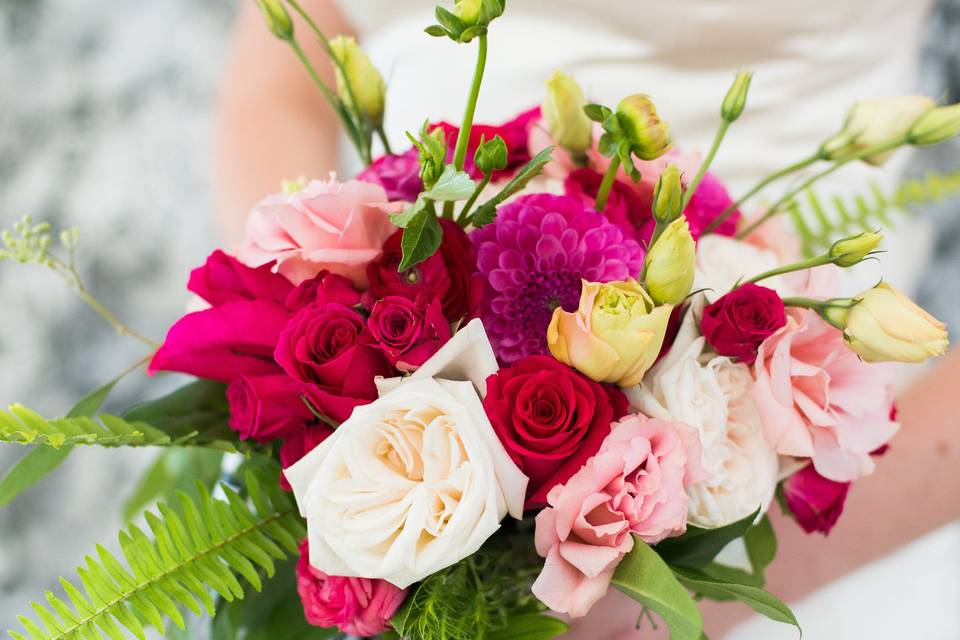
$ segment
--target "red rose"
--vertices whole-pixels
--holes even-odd
[[[546,504],[546,495],[553,486],[564,483],[599,449],[604,439],[610,432],[610,424],[623,416],[627,410],[628,400],[620,390],[600,385],[548,356],[527,356],[487,378],[488,392],[482,404],[498,436],[511,458],[529,478],[525,508],[538,508]]]
[[[784,304],[777,293],[771,289],[748,283],[723,296],[704,308],[701,324],[701,331],[707,341],[719,355],[728,356],[747,364],[751,364],[755,361],[758,348],[762,342],[786,324]]]
[[[378,393],[373,379],[377,376],[391,376],[395,373],[382,353],[374,347],[366,343],[364,318],[356,311],[337,303],[308,305],[296,313],[281,333],[274,355],[276,361],[291,378],[304,384],[305,393],[319,412],[337,422],[345,421],[355,407],[376,399]]]
[[[651,201],[643,199],[634,188],[618,180],[614,180],[603,215],[631,237],[649,242],[652,235],[655,224],[651,211]],[[603,175],[592,169],[584,168],[571,171],[564,180],[564,193],[581,201],[589,208],[593,210]]]
[[[439,300],[434,299],[424,306],[401,296],[388,296],[375,303],[367,323],[369,334],[393,365],[402,371],[411,372],[421,365],[451,338],[450,326],[443,314]]]
[[[301,398],[302,391],[299,386],[285,374],[263,376],[243,376],[234,380],[228,387],[226,395],[230,408],[229,426],[240,435],[241,439],[253,439],[264,443],[280,438],[312,421],[314,417]]]
[[[476,252],[464,231],[452,220],[439,220],[443,230],[443,238],[439,250],[426,260],[401,273],[397,270],[402,258],[401,240],[402,230],[396,232],[384,243],[382,256],[368,265],[369,289],[367,293],[367,305],[372,306],[375,301],[388,296],[397,295],[416,301],[440,298],[444,315],[450,322],[458,322],[466,317],[471,318],[478,314],[483,297],[485,282],[477,273]]]
[[[353,307],[360,304],[360,294],[354,289],[350,280],[342,276],[323,270],[314,277],[302,282],[287,295],[285,299],[286,307],[291,311],[297,311],[306,306],[317,303],[336,303],[348,307]]]
[[[796,520],[807,533],[820,532],[827,535],[836,523],[843,510],[850,484],[838,482],[825,478],[815,471],[813,465],[809,465],[785,480],[782,486],[787,506]]]
[[[281,466],[284,470],[296,463],[326,439],[333,431],[329,426],[320,423],[299,427],[287,434],[282,443],[279,454]],[[280,486],[287,491],[293,491],[288,481],[283,473],[280,473]]]
[[[536,107],[520,114],[513,119],[500,125],[474,124],[471,128],[464,168],[474,179],[482,179],[482,174],[474,165],[474,156],[481,139],[488,141],[499,135],[504,141],[508,150],[507,165],[503,170],[495,171],[492,176],[494,182],[512,176],[531,159],[528,143],[530,131],[541,118],[540,108]],[[458,126],[445,122],[430,125],[431,132],[438,128],[443,129],[448,145],[448,161],[452,161],[452,157],[459,132]]]

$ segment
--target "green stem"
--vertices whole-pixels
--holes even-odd
[[[385,132],[382,124],[376,127],[376,133],[382,144],[386,155],[393,155],[393,153],[387,136]]]
[[[477,60],[471,88],[459,133],[454,155],[454,166],[458,171],[463,169],[480,89],[487,59],[487,34],[478,36],[479,43]]]
[[[804,297],[787,297],[782,300],[784,305],[787,306],[811,309],[819,309],[826,304],[822,301]]]
[[[707,155],[701,164],[694,178],[689,184],[686,191],[683,196],[681,208],[681,213],[685,210],[702,180],[705,174],[711,165],[716,155],[724,137],[731,123],[730,121],[723,119],[718,127],[712,144]]]
[[[793,189],[786,192],[780,199],[775,202],[765,214],[742,230],[736,237],[740,240],[744,238],[775,215],[781,212],[785,204],[789,203],[797,194],[807,189],[821,179],[831,174],[847,164],[876,154],[900,147],[908,142],[905,136],[898,139],[866,148],[852,155],[836,161],[828,168],[812,176]]]
[[[470,219],[469,214],[480,194],[489,183],[491,179],[492,174],[488,173],[481,180],[476,187],[473,193],[464,205],[457,218],[457,223],[462,227],[466,227],[469,223]]]
[[[595,201],[595,208],[598,212],[602,212],[607,204],[608,198],[621,163],[620,155],[615,155],[611,158],[611,162],[604,175],[599,188]]]
[[[819,152],[792,164],[767,176],[759,182],[735,202],[730,205],[705,228],[701,235],[701,237],[712,232],[718,227],[747,201],[771,183],[807,167],[820,159]]]
[[[807,269],[833,263],[835,259],[828,254],[824,254],[807,260],[781,266],[762,273],[746,281],[746,283],[755,283],[768,278],[783,274]]]

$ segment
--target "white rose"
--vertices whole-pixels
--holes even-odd
[[[381,578],[403,588],[476,552],[507,514],[521,518],[527,480],[505,452],[485,414],[479,394],[487,376],[497,370],[494,357],[478,320],[458,332],[450,342],[410,378],[381,381],[381,398],[358,408],[328,439],[285,472],[293,488],[302,515],[307,519],[311,565],[329,575]],[[470,380],[447,380],[443,376],[472,376]],[[419,371],[434,372],[435,378]]]
[[[703,468],[710,474],[709,480],[686,487],[690,497],[688,519],[695,525],[710,528],[723,526],[744,518],[760,508],[765,511],[773,495],[777,479],[777,457],[764,439],[759,418],[747,393],[753,382],[748,366],[733,363],[726,357],[712,357],[703,365],[705,339],[698,334],[697,327],[703,300],[698,299],[687,313],[676,339],[668,354],[648,372],[641,386],[626,390],[633,410],[638,410],[652,417],[686,423],[698,429],[701,439]]]

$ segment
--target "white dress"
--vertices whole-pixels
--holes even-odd
[[[837,130],[853,101],[913,91],[922,29],[933,0],[673,0],[653,3],[610,0],[509,0],[506,14],[491,27],[487,70],[478,106],[478,121],[498,122],[542,101],[545,80],[555,68],[573,74],[593,100],[611,105],[629,92],[651,93],[681,148],[706,150],[717,126],[719,104],[735,72],[744,68],[756,72],[744,116],[731,128],[713,169],[737,193],[768,173],[810,154],[824,138]],[[960,638],[960,620],[955,612],[960,601],[960,526],[941,530],[886,559],[849,576],[794,605],[799,618],[805,622],[805,638],[822,639]],[[339,4],[388,82],[386,127],[396,145],[406,130],[416,132],[425,117],[459,122],[472,73],[476,48],[426,36],[422,29],[433,22],[434,0],[342,0]],[[869,265],[843,286],[850,293],[877,282],[880,274],[908,289],[922,267],[927,235],[922,226],[911,222],[909,236],[889,228],[882,268]],[[896,181],[896,165],[879,171],[853,165],[824,186],[825,193],[861,193],[869,177],[888,187]],[[739,640],[795,638],[795,632],[759,620],[748,622],[730,636]],[[901,579],[911,576],[908,595]]]

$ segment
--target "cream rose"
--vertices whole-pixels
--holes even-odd
[[[419,371],[426,372],[406,379],[382,381],[380,399],[359,408],[318,447],[285,472],[294,491],[302,515],[307,519],[311,566],[330,575],[385,579],[401,589],[476,552],[507,514],[521,518],[527,480],[502,447],[483,410],[478,389],[495,362],[478,320],[462,330]],[[473,363],[486,362],[488,366],[463,371],[477,380],[445,380],[445,362],[452,375],[468,350],[485,354]]]
[[[685,423],[696,428],[700,433],[703,467],[709,475],[708,480],[687,486],[689,498],[688,520],[697,526],[713,528],[732,523],[753,513],[758,507],[765,511],[773,495],[777,479],[777,456],[764,438],[759,416],[748,393],[754,382],[747,365],[733,363],[727,358],[704,354],[705,341],[696,329],[702,301],[698,299],[686,316],[670,352],[648,372],[642,384],[626,391],[633,408],[655,418]]]

